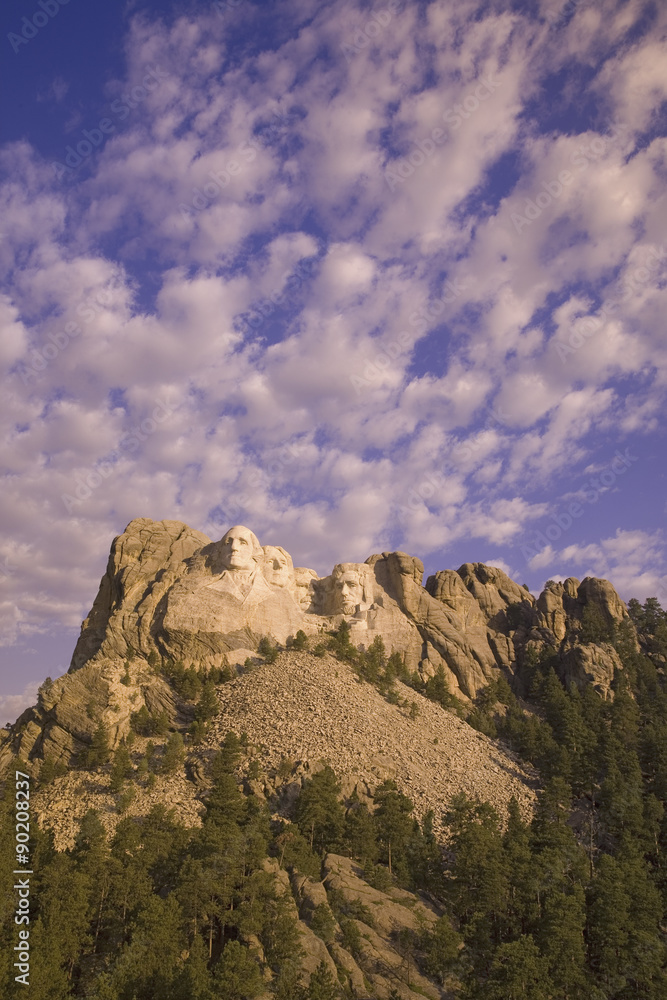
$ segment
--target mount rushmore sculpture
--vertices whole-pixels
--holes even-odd
[[[527,649],[548,647],[559,656],[557,669],[566,684],[592,685],[606,698],[616,669],[622,666],[613,645],[579,641],[583,611],[592,603],[611,626],[627,617],[627,609],[609,582],[597,579],[550,581],[538,599],[496,567],[467,563],[455,570],[438,571],[423,584],[423,562],[401,551],[371,555],[364,563],[340,562],[322,579],[311,569],[293,566],[291,555],[280,545],[263,545],[248,527],[232,526],[217,543],[179,521],[137,518],[113,542],[106,571],[90,613],[84,620],[68,673],[40,689],[38,704],[29,710],[0,739],[0,763],[18,753],[26,758],[50,753],[65,761],[90,742],[95,717],[104,717],[116,742],[127,732],[131,716],[143,703],[150,712],[178,713],[169,684],[153,667],[178,661],[206,670],[214,666],[242,664],[256,651],[263,636],[287,647],[299,630],[321,643],[345,620],[355,647],[368,648],[379,635],[388,653],[398,652],[410,674],[417,672],[423,682],[440,673],[453,695],[469,703],[495,678],[512,675]]]
[[[550,586],[538,599],[496,567],[466,563],[457,570],[440,570],[423,584],[423,562],[401,551],[372,555],[363,563],[341,562],[323,579],[313,570],[294,566],[290,554],[279,545],[263,545],[248,527],[234,525],[216,543],[181,522],[135,519],[113,542],[106,574],[75,649],[70,672],[92,660],[147,656],[154,650],[162,657],[205,665],[219,664],[222,655],[256,648],[263,635],[285,645],[300,629],[310,636],[336,628],[344,617],[355,645],[366,647],[380,634],[388,651],[399,651],[409,669],[427,678],[442,668],[452,693],[469,700],[503,669],[513,669],[517,641],[560,646],[565,642],[566,619],[580,617],[586,603],[596,602],[610,622],[627,617],[626,607],[607,581],[570,579]],[[592,665],[571,653],[569,670],[584,683],[589,667],[601,675],[613,674],[614,662]]]

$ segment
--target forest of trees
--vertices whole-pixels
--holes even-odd
[[[603,701],[592,689],[566,691],[557,676],[555,652],[523,657],[514,690],[503,680],[483,691],[468,720],[480,730],[505,741],[538,769],[542,788],[532,823],[524,822],[514,802],[505,826],[490,805],[459,795],[448,804],[444,819],[450,838],[444,854],[434,838],[432,813],[416,821],[411,801],[389,781],[375,788],[372,808],[355,799],[342,805],[336,774],[327,766],[303,785],[291,824],[275,823],[256,797],[239,792],[237,768],[248,748],[231,732],[217,755],[202,828],[188,831],[161,805],[142,820],[122,816],[109,842],[96,812],[84,815],[73,850],[56,852],[50,834],[33,829],[30,1000],[82,997],[100,1000],[247,1000],[267,991],[284,1000],[330,1000],[354,996],[342,972],[337,982],[322,964],[306,985],[298,985],[299,946],[296,919],[266,861],[319,878],[324,855],[331,850],[358,859],[368,883],[383,891],[392,885],[429,893],[442,913],[435,926],[400,941],[409,963],[464,1000],[663,1000],[667,995],[664,913],[667,902],[667,616],[655,599],[628,605],[642,647],[638,653],[628,626],[615,629],[594,616],[584,623],[594,641],[613,641],[624,665],[614,681],[614,700]],[[1,805],[2,948],[0,952],[0,994],[9,998],[21,996],[22,985],[14,984],[13,785]],[[373,924],[370,912],[329,891],[327,906],[318,907],[311,925],[326,943],[339,926],[339,942],[363,962],[363,941],[357,921]],[[352,650],[344,629],[330,641],[338,655],[393,701],[401,660],[386,657],[380,643],[363,655]],[[119,792],[136,771],[128,747],[111,756],[100,735],[95,766],[108,768]],[[179,734],[172,734],[163,757],[160,767],[180,768],[184,749]],[[264,979],[251,947],[259,941],[273,978]],[[448,704],[447,692],[435,678],[427,695]]]

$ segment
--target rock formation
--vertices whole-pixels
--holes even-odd
[[[283,646],[300,630],[313,637],[348,621],[352,643],[365,649],[380,635],[388,652],[398,652],[410,674],[416,671],[424,681],[442,671],[452,694],[468,704],[490,682],[503,674],[510,680],[527,651],[548,648],[557,654],[561,679],[582,687],[591,683],[603,697],[611,697],[610,684],[621,662],[611,645],[582,643],[582,624],[588,607],[610,631],[627,617],[627,610],[609,582],[590,578],[548,584],[537,600],[500,570],[477,563],[437,572],[423,584],[423,563],[402,551],[372,555],[363,563],[339,563],[321,580],[313,570],[294,567],[290,554],[281,546],[262,545],[254,533],[244,526],[231,527],[217,543],[180,522],[138,518],[112,544],[107,569],[89,615],[83,623],[68,674],[56,681],[0,742],[0,765],[14,754],[69,760],[89,744],[100,717],[116,742],[128,731],[130,716],[144,706],[177,721],[182,710],[168,682],[154,670],[155,664],[179,661],[202,668],[245,662],[265,636]]]

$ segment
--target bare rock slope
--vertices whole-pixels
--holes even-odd
[[[261,765],[261,780],[253,782],[253,790],[268,801],[273,810],[285,812],[304,780],[327,763],[337,774],[348,797],[355,787],[363,799],[384,779],[392,778],[413,801],[419,817],[432,808],[440,830],[442,813],[454,794],[461,791],[492,803],[503,816],[511,797],[516,797],[526,815],[531,812],[535,786],[534,775],[499,741],[490,740],[435,703],[398,683],[399,694],[419,706],[416,719],[403,706],[389,703],[372,685],[360,682],[348,666],[328,655],[320,658],[304,652],[286,651],[273,664],[265,663],[218,687],[219,713],[212,721],[206,741],[189,752],[184,773],[191,777],[161,778],[151,790],[138,783],[138,794],[127,813],[144,816],[157,801],[174,808],[186,826],[198,825],[208,781],[209,764],[228,731],[247,734],[252,752]],[[36,794],[35,807],[41,823],[54,830],[59,848],[72,846],[79,821],[88,808],[97,808],[110,831],[119,819],[115,797],[110,794],[108,773],[71,772]],[[277,777],[280,764],[290,763],[285,778]],[[143,752],[145,740],[138,740],[134,753],[138,757]]]

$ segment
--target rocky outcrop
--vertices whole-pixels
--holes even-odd
[[[300,630],[311,636],[334,629],[344,620],[349,624],[351,641],[364,650],[381,636],[388,653],[399,652],[408,671],[419,673],[424,682],[442,670],[450,692],[468,704],[501,673],[511,679],[528,645],[557,651],[561,679],[580,685],[591,682],[608,697],[612,674],[621,664],[606,650],[587,650],[581,643],[586,608],[594,607],[610,628],[627,619],[627,610],[609,582],[592,578],[547,584],[538,600],[499,569],[474,562],[431,575],[423,587],[423,563],[403,551],[374,554],[364,563],[340,563],[322,580],[311,570],[293,567],[291,556],[279,545],[262,545],[251,530],[236,525],[217,543],[179,521],[137,518],[113,542],[106,572],[75,648],[68,675],[58,680],[0,741],[0,766],[15,754],[37,759],[48,754],[68,762],[90,743],[95,727],[103,720],[116,743],[128,731],[131,714],[145,705],[153,715],[164,711],[172,721],[182,709],[168,684],[153,669],[165,660],[207,669],[227,662],[235,670],[252,658],[263,635],[284,645]]]
[[[465,563],[457,571],[465,586],[478,603],[489,625],[503,625],[503,614],[509,605],[526,600],[532,603],[534,599],[530,593],[512,580],[499,568],[479,563]]]
[[[155,646],[151,633],[152,618],[161,599],[184,571],[188,559],[211,542],[206,536],[181,522],[168,520],[155,522],[147,518],[137,518],[113,541],[107,569],[90,613],[83,623],[80,636],[71,661],[70,670],[76,670],[97,655],[111,659],[124,658],[136,651],[147,655]]]
[[[628,617],[627,607],[621,599],[610,582],[603,579],[587,577],[582,581],[577,590],[577,598],[579,603],[583,607],[589,604],[594,604],[601,610],[608,622],[617,624]]]
[[[427,676],[432,676],[441,665],[453,691],[471,699],[498,674],[498,663],[489,644],[481,610],[475,612],[458,591],[457,596],[463,617],[451,605],[421,586],[423,567],[422,562],[400,551],[372,557],[368,560],[381,587],[395,599],[399,608],[416,627],[423,643],[420,669]],[[432,584],[433,590],[441,594],[450,589],[442,580],[440,585]]]
[[[0,770],[4,768],[14,755],[26,760],[51,756],[55,762],[71,763],[91,745],[93,734],[101,722],[106,726],[111,748],[129,733],[131,715],[145,706],[151,716],[164,712],[169,723],[182,722],[172,688],[163,677],[156,676],[143,659],[117,661],[99,658],[89,662],[75,672],[66,674],[48,686],[40,689],[37,705],[26,710],[18,720],[0,747]]]
[[[619,655],[611,644],[576,644],[565,651],[562,657],[560,671],[561,678],[567,686],[574,685],[581,691],[588,686],[593,686],[603,699],[611,698],[611,685],[616,671],[623,669]]]
[[[406,934],[414,940],[425,931],[432,930],[438,916],[434,909],[414,894],[396,888],[383,892],[372,887],[363,878],[358,865],[351,859],[330,853],[324,860],[324,885],[327,891],[348,904],[362,904],[368,914],[367,921],[354,920],[362,942],[361,950],[356,963],[361,969],[378,996],[387,995],[400,983],[405,991],[399,995],[407,998],[428,997],[437,1000],[441,992],[413,966],[408,977],[404,955],[399,954],[395,942]]]

